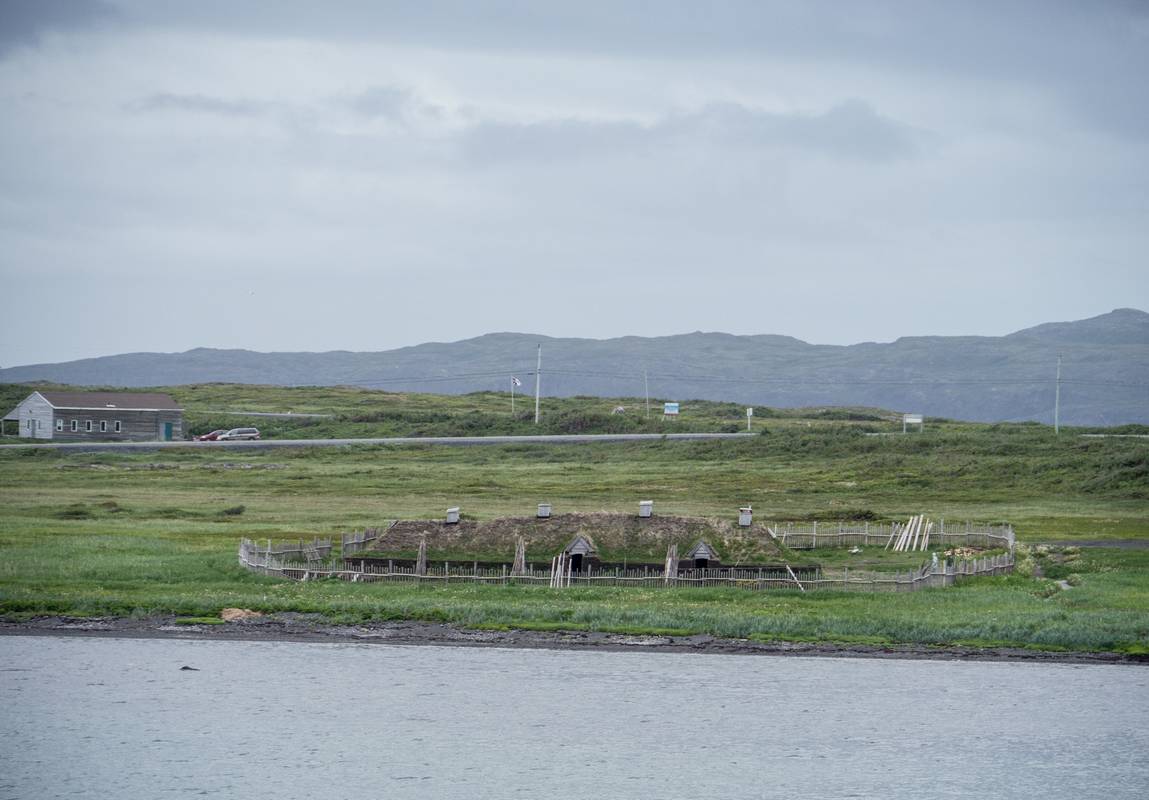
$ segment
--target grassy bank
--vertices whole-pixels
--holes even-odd
[[[1023,542],[1149,537],[1149,446],[1141,440],[1054,438],[1041,426],[938,425],[917,436],[872,437],[848,423],[767,426],[768,434],[737,442],[674,442],[552,447],[412,448],[365,447],[242,453],[188,449],[139,454],[85,454],[0,450],[0,609],[8,612],[161,613],[204,617],[227,607],[318,612],[349,620],[376,618],[441,619],[468,625],[558,625],[609,630],[679,629],[725,636],[939,643],[974,641],[1082,649],[1125,649],[1149,646],[1149,566],[1145,552],[1090,551],[1070,567],[1050,562],[1046,578],[1019,576],[983,580],[955,589],[894,596],[828,594],[797,596],[718,590],[551,592],[543,588],[288,584],[248,574],[234,563],[239,537],[305,538],[380,524],[394,518],[434,518],[456,503],[477,520],[529,513],[541,499],[554,503],[556,512],[632,511],[638,499],[653,498],[660,513],[724,518],[751,501],[758,519],[901,519],[922,512],[949,520],[1010,521]],[[1052,578],[1071,568],[1075,587],[1059,591]]]
[[[840,642],[954,644],[1149,653],[1149,626],[1146,615],[1149,554],[1093,550],[1073,565],[1073,588],[1061,591],[1051,579],[1034,579],[1023,575],[979,580],[956,588],[897,595],[823,593],[807,595],[720,590],[568,590],[558,593],[540,587],[359,585],[338,582],[288,583],[243,572],[226,553],[168,550],[101,537],[42,583],[6,582],[2,606],[5,611],[94,615],[175,614],[192,617],[211,616],[228,607],[315,613],[343,622],[395,619],[447,622],[476,627],[520,627],[530,629],[580,629],[628,633],[702,633],[725,637]],[[21,561],[53,555],[51,547],[35,553],[13,553]]]

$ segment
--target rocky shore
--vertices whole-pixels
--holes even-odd
[[[0,619],[0,635],[25,635],[174,638],[211,641],[256,641],[532,648],[571,650],[686,652],[711,654],[1000,661],[1016,662],[1149,664],[1148,657],[1107,652],[1059,652],[1009,648],[901,644],[888,646],[826,642],[764,642],[742,639],[725,639],[704,635],[682,636],[634,635],[585,631],[480,630],[416,621],[386,621],[349,625],[332,623],[318,615],[282,613],[267,615],[242,616],[215,624],[183,622],[172,616],[138,618],[41,616],[23,619]]]

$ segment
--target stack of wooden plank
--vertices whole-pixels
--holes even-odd
[[[571,576],[571,564],[569,556],[564,552],[552,559],[552,563],[550,579],[550,588],[562,588],[565,586],[570,586]]]
[[[931,534],[935,523],[922,515],[912,516],[904,526],[895,524],[885,549],[897,552],[924,551],[928,549]]]

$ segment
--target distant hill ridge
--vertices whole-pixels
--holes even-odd
[[[56,382],[75,385],[141,387],[217,382],[283,385],[356,385],[402,391],[458,394],[481,390],[509,390],[511,374],[523,380],[522,393],[533,393],[536,344],[543,344],[543,395],[643,396],[645,371],[653,399],[710,399],[771,406],[865,405],[975,421],[1052,421],[1056,358],[1063,355],[1062,424],[1090,425],[1149,424],[1149,312],[1126,308],[1081,321],[1047,323],[1000,337],[962,336],[914,336],[887,343],[818,346],[787,336],[700,332],[652,338],[630,336],[605,340],[562,338],[503,332],[450,343],[428,343],[381,352],[267,353],[199,348],[178,354],[138,353],[0,369],[0,383]]]

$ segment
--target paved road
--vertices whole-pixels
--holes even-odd
[[[278,439],[253,441],[199,442],[178,441],[168,442],[92,442],[17,444],[0,446],[0,450],[36,448],[76,452],[122,451],[150,451],[175,448],[246,450],[264,450],[289,447],[332,447],[358,445],[437,445],[462,446],[524,444],[581,444],[603,442],[710,440],[735,440],[753,438],[757,434],[747,433],[674,433],[670,434],[615,434],[461,437],[414,437],[335,439]]]
[[[1149,435],[1139,434],[1078,434],[1082,438],[1124,438],[1149,439]]]

